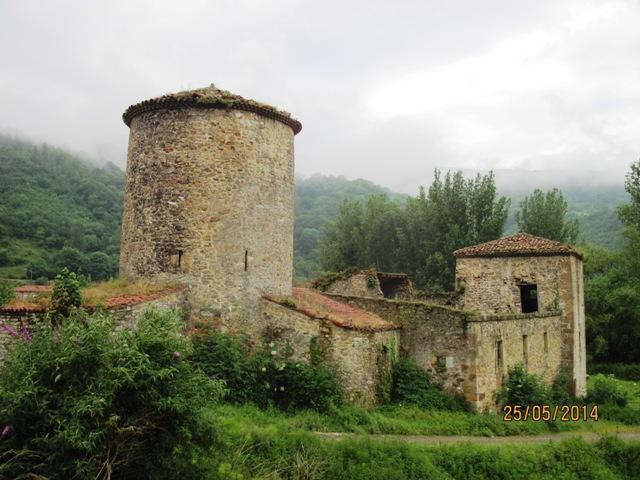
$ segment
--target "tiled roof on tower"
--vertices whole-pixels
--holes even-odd
[[[301,131],[303,125],[297,120],[292,118],[288,112],[278,110],[274,107],[232,93],[228,91],[219,89],[212,83],[209,87],[163,95],[129,106],[122,116],[126,125],[130,126],[133,118],[143,113],[162,109],[173,110],[185,108],[221,109],[228,110],[240,110],[254,113],[280,122],[290,127],[296,135]]]
[[[573,255],[579,258],[583,258],[581,254],[569,245],[559,242],[521,232],[517,234],[499,239],[459,249],[454,252],[454,256],[458,258],[471,257],[497,257],[520,256],[540,256],[563,255]]]

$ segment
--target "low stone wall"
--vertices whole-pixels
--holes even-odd
[[[257,320],[246,325],[245,333],[249,334],[254,345],[273,342],[278,350],[290,352],[292,358],[309,362],[312,349],[330,365],[335,368],[348,400],[364,406],[375,405],[377,387],[381,368],[388,367],[392,359],[398,354],[399,330],[365,331],[338,326],[326,319],[312,317],[269,299],[262,299],[262,315]]]
[[[173,310],[178,312],[185,308],[185,301],[184,290],[172,292],[152,300],[122,305],[107,309],[108,312],[116,317],[119,328],[129,328],[133,327],[138,316],[145,310],[149,308],[156,308],[166,310]],[[6,309],[0,309],[0,360],[6,352],[6,346],[12,337],[11,330],[20,334],[23,326],[26,326],[31,332],[41,322],[45,320],[47,313],[43,310],[35,310],[22,309],[18,310]]]

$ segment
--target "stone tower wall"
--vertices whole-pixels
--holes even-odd
[[[573,255],[551,255],[547,256],[483,257],[458,258],[456,264],[456,287],[464,287],[463,308],[476,311],[484,315],[497,317],[513,315],[518,316],[521,312],[520,295],[518,283],[537,283],[539,313],[543,315],[558,313],[561,319],[560,327],[548,330],[548,335],[557,337],[562,343],[562,363],[566,364],[572,372],[574,394],[581,396],[586,395],[586,355],[584,299],[582,261]],[[505,348],[510,347],[506,339]],[[536,317],[536,313],[529,316]]]
[[[223,318],[229,309],[250,314],[256,313],[262,294],[290,294],[292,281],[294,155],[292,128],[279,122],[247,111],[195,108],[184,108],[175,110],[156,110],[137,115],[131,120],[121,244],[120,275],[129,278],[144,278],[181,281],[188,285],[188,300],[194,311],[220,313]]]

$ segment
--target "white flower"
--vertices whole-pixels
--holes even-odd
[[[270,348],[273,348],[275,346],[274,342],[270,342],[269,345]]]
[[[271,355],[275,356],[277,352],[275,351],[277,350],[271,350]]]
[[[280,391],[284,391],[284,387],[282,385],[280,388]]]
[[[262,367],[261,370],[262,372],[266,372],[266,367]]]

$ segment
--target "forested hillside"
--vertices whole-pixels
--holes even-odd
[[[119,243],[124,172],[114,165],[99,168],[63,150],[44,145],[37,146],[30,143],[0,136],[0,270],[4,277],[23,278],[27,275],[35,279],[54,276],[59,268],[66,265],[94,278],[107,278],[116,272]]]
[[[344,177],[315,175],[305,179],[296,178],[295,193],[294,259],[295,277],[300,278],[309,278],[318,274],[319,270],[319,242],[323,234],[326,223],[336,218],[343,200],[357,200],[363,202],[371,195],[386,194],[391,200],[404,201],[406,195],[394,193],[385,188],[363,179],[353,180],[348,180]]]
[[[67,265],[95,278],[102,278],[115,274],[117,265],[124,172],[113,164],[99,168],[76,156],[60,149],[0,136],[0,277],[52,277],[60,266]],[[392,201],[403,204],[409,196],[392,192],[367,180],[348,180],[343,177],[315,175],[305,179],[297,179],[295,191],[294,265],[296,278],[309,278],[319,274],[319,243],[328,220],[335,219],[344,200],[358,200],[364,202],[370,195],[385,194]],[[583,189],[575,188],[563,190],[569,205],[569,215],[580,220],[580,240],[612,249],[620,246],[620,223],[616,214],[616,207],[627,198],[621,186]],[[513,233],[516,229],[513,214],[523,197],[531,192],[511,193],[511,209],[504,233]]]

